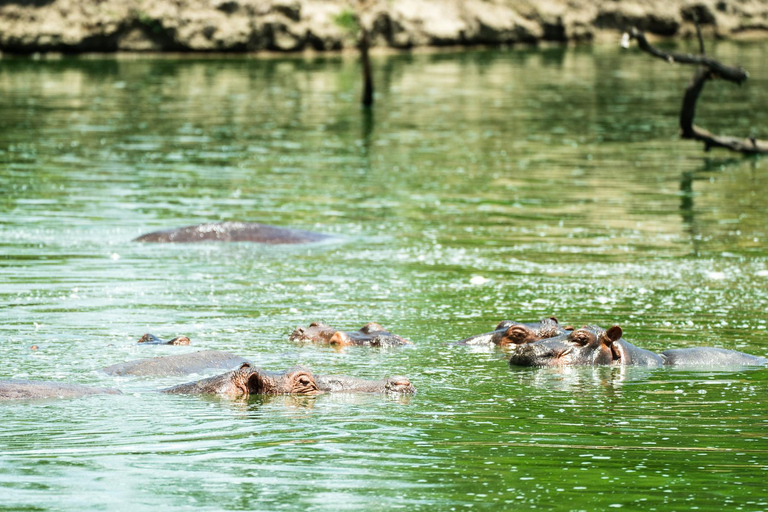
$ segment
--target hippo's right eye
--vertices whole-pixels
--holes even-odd
[[[577,330],[572,333],[569,338],[571,342],[575,344],[580,346],[584,346],[588,344],[592,341],[589,333],[585,331],[581,330]]]

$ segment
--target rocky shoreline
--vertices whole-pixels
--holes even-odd
[[[341,50],[354,47],[356,43],[338,20],[352,4],[342,0],[0,0],[0,52],[13,53],[63,52],[68,53],[133,51],[162,52],[288,52]],[[587,41],[634,26],[650,34],[667,37],[690,37],[694,32],[693,20],[697,17],[706,34],[721,38],[737,38],[747,34],[768,37],[768,0],[419,0],[380,0],[366,13],[372,46],[399,49],[464,45],[512,45],[520,43]]]

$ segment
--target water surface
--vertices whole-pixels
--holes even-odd
[[[768,175],[763,161],[712,151],[677,137],[678,106],[693,69],[668,65],[640,53],[599,46],[593,48],[487,51],[379,57],[374,60],[378,94],[372,116],[361,114],[355,59],[326,58],[281,60],[157,58],[42,61],[0,60],[0,206],[0,377],[43,379],[121,388],[125,395],[0,405],[0,507],[15,510],[329,510],[602,509],[609,507],[650,510],[763,510],[768,508],[768,370],[510,369],[501,352],[453,346],[450,342],[490,329],[503,319],[532,320],[552,314],[571,324],[621,325],[627,339],[650,350],[706,345],[768,355]],[[396,374],[410,376],[420,393],[404,400],[378,396],[256,397],[246,400],[157,395],[154,390],[186,379],[109,377],[96,370],[120,361],[203,349],[231,350],[271,370],[304,363],[315,371],[373,378]],[[709,83],[700,101],[698,123],[715,132],[767,138],[768,73],[765,44],[717,44],[710,52],[750,70],[747,84]],[[144,232],[217,220],[254,221],[336,234],[334,242],[286,247],[262,247],[249,244],[152,245],[130,242]],[[293,344],[286,339],[293,327],[318,320],[351,330],[374,320],[415,342],[403,350],[335,349]],[[190,336],[191,347],[139,347],[134,343],[144,333]]]

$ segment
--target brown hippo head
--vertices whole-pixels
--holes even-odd
[[[541,339],[549,338],[561,335],[567,332],[569,326],[564,328],[559,325],[557,318],[551,317],[542,319],[538,322],[528,323],[524,323],[508,320],[501,321],[492,332],[475,335],[458,342],[458,344],[473,345],[488,345],[492,344],[501,347],[520,345],[534,342]]]
[[[381,380],[370,380],[344,376],[317,376],[305,367],[297,366],[281,372],[271,372],[256,368],[248,363],[242,363],[237,369],[224,374],[162,390],[166,393],[181,394],[217,394],[235,397],[259,394],[283,394],[314,395],[325,392],[412,394],[416,390],[407,378],[399,376],[386,378]]]
[[[393,346],[411,344],[410,341],[388,331],[378,323],[373,322],[366,324],[357,331],[341,331],[321,322],[312,322],[308,328],[298,326],[290,335],[291,341],[298,341],[328,344],[338,346],[360,345],[377,346]]]
[[[145,333],[138,341],[139,344],[156,345],[190,345],[190,339],[185,336],[178,336],[169,340],[163,340],[150,333]]]
[[[242,363],[236,370],[202,380],[166,389],[162,392],[178,394],[217,394],[231,396],[247,396],[257,394],[316,394],[320,393],[315,377],[308,369],[299,366],[280,372],[270,372],[254,367],[249,363]]]
[[[521,366],[558,366],[581,365],[600,365],[623,364],[623,358],[624,350],[621,343],[622,329],[617,324],[606,330],[593,326],[587,326],[553,337],[515,346],[510,359],[510,365]]]

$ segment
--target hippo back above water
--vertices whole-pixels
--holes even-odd
[[[637,365],[654,367],[663,366],[733,366],[764,365],[768,363],[768,359],[735,351],[710,347],[667,350],[659,354],[635,346],[622,338],[623,331],[617,324],[607,330],[594,326],[587,326],[553,337],[515,346],[510,358],[509,364],[515,366]]]
[[[138,237],[133,241],[160,243],[230,242],[252,242],[266,244],[298,244],[314,242],[330,239],[328,235],[314,232],[285,228],[257,223],[235,222],[223,222],[219,223],[207,223],[166,230],[151,232]]]
[[[142,359],[117,364],[102,368],[103,372],[112,375],[157,376],[182,375],[201,372],[210,369],[230,369],[248,361],[243,358],[229,352],[206,350],[192,353]]]
[[[0,401],[5,400],[27,400],[61,398],[71,398],[101,394],[122,394],[117,389],[93,387],[75,384],[45,381],[35,381],[16,379],[10,379],[8,380],[0,380]]]

